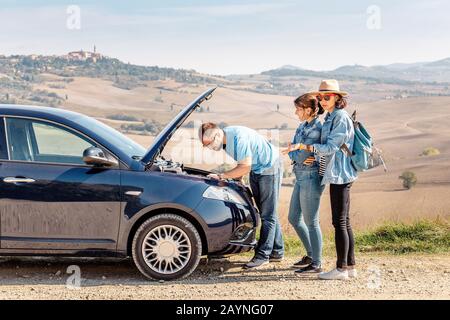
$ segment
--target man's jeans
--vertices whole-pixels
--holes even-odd
[[[295,184],[290,203],[289,214],[288,220],[293,227],[300,238],[306,250],[308,256],[312,258],[312,264],[319,267],[321,265],[322,245],[322,236],[319,221],[319,213],[320,199],[325,186],[321,186],[321,179],[318,173],[318,169],[300,169],[294,166],[294,171],[296,178]]]
[[[278,217],[277,211],[283,171],[281,161],[276,163],[273,167],[260,174],[250,173],[250,183],[257,207],[259,209],[262,222],[258,244],[255,250],[255,257],[261,259],[268,260],[271,255],[278,256],[284,256],[284,245],[281,228]]]

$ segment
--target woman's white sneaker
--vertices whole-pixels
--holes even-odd
[[[351,278],[357,278],[357,270],[353,268],[354,269],[350,269],[346,270],[348,271],[348,277]]]
[[[338,269],[334,269],[328,272],[321,273],[318,275],[319,279],[326,280],[347,280],[349,277],[348,270],[340,271]]]

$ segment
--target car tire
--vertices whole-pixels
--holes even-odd
[[[132,244],[132,255],[136,266],[145,277],[156,280],[172,280],[184,278],[188,276],[195,270],[199,263],[202,252],[202,242],[199,234],[197,230],[191,222],[184,218],[175,214],[159,214],[148,219],[139,227],[134,236]]]

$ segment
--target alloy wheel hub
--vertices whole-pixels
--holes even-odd
[[[142,253],[146,263],[153,271],[164,274],[172,274],[184,268],[187,264],[191,255],[191,243],[186,233],[181,229],[172,225],[162,225],[151,230],[144,239],[142,247]]]

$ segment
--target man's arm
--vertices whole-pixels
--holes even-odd
[[[211,175],[209,176],[213,178],[226,179],[236,179],[241,178],[247,174],[251,171],[252,158],[248,157],[238,163],[236,167],[228,171],[218,175]]]

